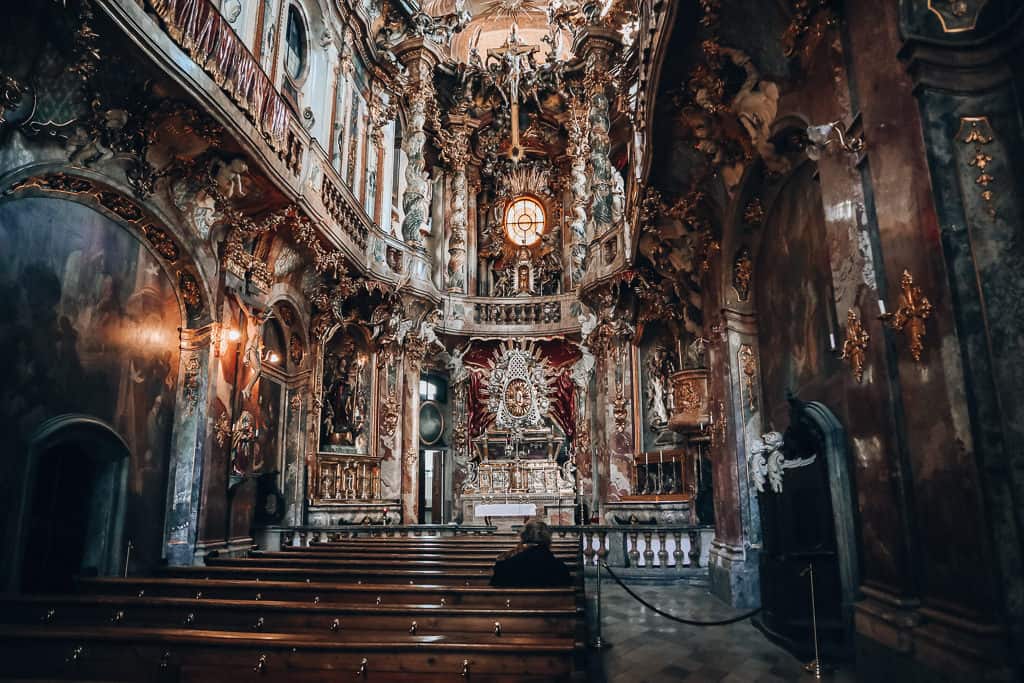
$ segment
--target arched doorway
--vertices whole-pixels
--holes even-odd
[[[130,452],[123,439],[105,423],[87,416],[65,415],[49,420],[39,427],[31,442],[23,490],[19,550],[19,588],[27,592],[49,592],[70,590],[74,576],[81,574],[111,575],[118,572],[123,554],[122,543]]]
[[[798,464],[783,470],[781,491],[766,483],[764,492],[759,495],[763,542],[760,564],[763,611],[757,622],[768,635],[802,656],[812,657],[810,581],[808,569],[813,567],[818,637],[824,652],[830,657],[850,657],[853,649],[852,603],[856,596],[859,572],[851,478],[847,462],[844,431],[835,416],[822,403],[801,401],[791,397],[789,426],[785,429],[781,451],[787,463]]]

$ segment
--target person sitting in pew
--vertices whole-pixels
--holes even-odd
[[[499,556],[495,564],[490,585],[496,587],[558,587],[571,585],[572,580],[569,570],[563,562],[554,556],[550,549],[552,534],[547,524],[541,520],[533,519],[526,524],[521,533],[521,543],[515,548]]]

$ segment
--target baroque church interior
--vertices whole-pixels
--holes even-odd
[[[1024,276],[1024,182],[1016,152],[1024,152],[1024,7],[1011,0],[7,0],[0,52],[0,296],[10,306],[0,320],[0,424],[5,436],[0,472],[0,678],[61,680],[686,681],[1007,681],[1024,679]],[[571,586],[492,587],[494,560],[524,553],[518,534],[531,517],[550,525],[550,552],[570,570]]]

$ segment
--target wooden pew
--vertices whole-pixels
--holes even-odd
[[[183,578],[138,577],[120,578],[99,577],[80,579],[79,584],[82,591],[94,594],[115,595],[134,595],[172,597],[283,601],[314,603],[340,603],[352,605],[377,605],[380,597],[380,604],[386,606],[398,604],[430,604],[452,606],[460,605],[496,609],[503,607],[526,608],[574,608],[578,603],[574,587],[554,588],[505,589],[486,586],[455,586],[364,583],[360,584],[284,581],[265,581]]]
[[[171,567],[155,578],[81,578],[78,596],[0,597],[0,657],[17,665],[4,669],[4,676],[75,679],[187,681],[258,680],[332,681],[359,674],[359,680],[400,681],[456,680],[467,674],[472,681],[567,681],[583,672],[582,643],[586,640],[577,543],[560,543],[555,548],[577,578],[572,587],[541,589],[496,589],[488,586],[495,557],[516,544],[515,536],[345,539],[306,547],[285,547],[279,552],[258,551],[245,558],[209,557],[207,567]]]
[[[102,627],[91,629],[0,625],[0,657],[5,662],[4,675],[13,678],[57,678],[77,680],[170,681],[335,681],[355,676],[356,680],[393,682],[459,680],[506,682],[569,681],[580,644],[572,639],[540,637],[509,638],[496,643],[465,642],[443,636],[416,636],[411,640],[396,643],[392,638],[341,643],[291,634],[265,633],[244,634],[220,631]]]
[[[318,568],[356,569],[395,568],[427,569],[441,567],[457,570],[492,570],[495,563],[494,559],[450,559],[419,555],[384,554],[362,557],[353,557],[346,555],[319,556],[294,553],[271,553],[255,551],[242,558],[207,558],[205,566],[261,566],[270,567],[277,566],[299,568],[303,567]],[[574,568],[578,563],[576,557],[571,558],[560,558],[569,568]]]
[[[116,595],[47,595],[43,596],[7,596],[0,599],[0,623],[30,626],[45,624],[59,627],[116,625],[125,627],[182,628],[237,631],[318,634],[331,639],[344,639],[351,634],[384,633],[419,635],[466,635],[478,642],[488,642],[508,636],[525,636],[542,633],[560,637],[582,637],[578,630],[583,608],[483,608],[424,605],[363,606],[325,603],[314,604],[283,601],[235,600]]]
[[[490,569],[464,570],[439,568],[429,569],[331,569],[276,567],[264,567],[256,565],[233,565],[223,566],[203,566],[173,567],[161,570],[156,574],[161,577],[189,578],[232,579],[253,581],[332,582],[339,584],[356,584],[372,582],[376,584],[408,585],[469,586],[488,586],[492,574]]]

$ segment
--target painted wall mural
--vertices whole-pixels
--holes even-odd
[[[761,369],[767,426],[782,430],[788,422],[787,391],[806,399],[830,402],[821,385],[838,367],[837,355],[829,353],[828,344],[831,320],[832,288],[820,191],[809,166],[797,172],[780,194],[767,219],[756,278],[755,298],[757,302]]]
[[[20,503],[19,487],[33,430],[50,417],[70,413],[88,414],[109,423],[124,439],[131,450],[125,536],[134,542],[136,562],[150,564],[160,559],[168,454],[174,411],[174,394],[177,381],[180,311],[171,282],[157,260],[135,236],[100,213],[70,201],[45,198],[24,198],[0,204],[0,295],[7,311],[0,319],[0,352],[8,369],[0,384],[0,425],[14,439],[0,465],[0,506],[7,506],[9,520]]]

